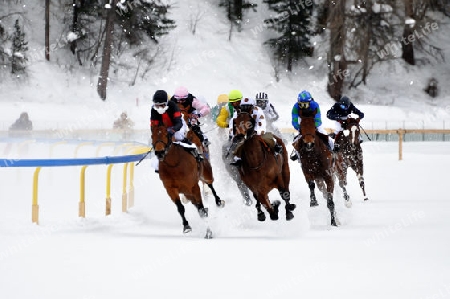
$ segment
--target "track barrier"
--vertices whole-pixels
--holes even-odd
[[[128,208],[134,207],[134,163],[142,159],[153,148],[138,143],[106,142],[95,142],[97,141],[81,142],[78,140],[60,140],[51,143],[50,150],[50,156],[52,156],[54,148],[59,145],[64,144],[73,143],[77,144],[74,154],[75,158],[58,159],[54,158],[44,159],[0,159],[0,168],[7,167],[12,167],[16,168],[25,167],[36,167],[33,176],[32,199],[32,223],[39,224],[39,207],[38,198],[39,176],[40,170],[45,167],[82,166],[80,172],[80,192],[78,216],[84,218],[86,213],[85,200],[86,187],[85,189],[86,170],[88,166],[105,164],[107,165],[106,178],[106,204],[105,215],[111,215],[111,175],[113,166],[117,164],[123,164],[122,179],[122,212],[127,212]],[[93,145],[97,143],[96,158],[76,158],[80,146]],[[100,150],[107,146],[116,146],[122,150],[126,148],[126,155],[98,157]],[[19,142],[19,148],[24,144],[28,145],[37,140],[29,140],[25,141],[19,140],[8,140],[8,142]],[[117,147],[114,154],[118,152]],[[129,181],[126,180],[129,176]]]

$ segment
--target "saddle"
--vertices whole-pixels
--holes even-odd
[[[179,141],[173,142],[176,144],[182,147],[183,147],[184,150],[191,154],[196,158],[197,162],[199,162],[203,161],[204,157],[198,151],[196,145],[191,142],[186,138],[181,141]]]

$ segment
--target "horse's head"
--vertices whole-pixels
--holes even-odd
[[[255,126],[255,118],[254,120],[250,113],[246,112],[239,112],[236,117],[233,121],[233,128],[235,137],[240,135],[248,138],[252,136],[254,134]]]
[[[359,146],[360,144],[360,125],[359,127],[360,118],[358,118],[348,117],[346,121],[342,124],[343,129],[344,141],[348,143],[349,146],[353,149]]]
[[[301,139],[303,146],[308,151],[312,150],[314,148],[316,132],[314,113],[308,110],[301,110],[300,115],[301,119],[300,128]]]
[[[163,160],[168,150],[172,140],[171,139],[167,130],[167,127],[163,125],[158,125],[160,126],[152,126],[151,129],[151,136],[152,144],[155,154],[158,158],[159,160]]]

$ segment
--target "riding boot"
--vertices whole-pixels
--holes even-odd
[[[293,162],[294,161],[298,160],[299,157],[297,151],[295,150],[293,150],[290,156],[290,158]]]
[[[277,143],[276,143],[274,147],[274,150],[275,154],[279,154],[281,153],[283,149],[282,145],[281,145]]]
[[[180,142],[185,143],[189,145],[192,145],[192,142],[188,139],[186,137]]]
[[[240,157],[235,156],[234,159],[234,161],[230,163],[230,165],[238,167],[242,165],[242,161]]]

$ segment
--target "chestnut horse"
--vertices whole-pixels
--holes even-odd
[[[238,170],[242,180],[252,192],[253,196],[256,200],[257,218],[260,222],[265,220],[265,215],[261,208],[261,203],[270,215],[271,220],[278,220],[278,210],[280,203],[279,199],[271,203],[269,200],[268,194],[272,189],[277,188],[282,198],[285,202],[286,216],[286,220],[290,220],[294,218],[293,211],[296,206],[290,203],[290,192],[289,188],[290,178],[290,173],[288,161],[288,155],[282,139],[274,135],[273,136],[283,148],[282,153],[278,154],[274,154],[273,150],[261,136],[256,134],[254,130],[255,121],[249,113],[241,111],[233,121],[235,132],[235,140],[243,142],[240,148],[242,163]]]
[[[151,136],[153,149],[155,154],[159,160],[159,176],[163,183],[168,195],[175,204],[182,219],[184,233],[189,233],[192,229],[185,217],[185,209],[180,198],[180,192],[198,209],[199,215],[203,218],[208,216],[208,209],[204,207],[199,186],[199,181],[206,183],[211,189],[215,197],[216,205],[220,207],[225,203],[217,195],[212,185],[213,179],[211,166],[207,160],[197,161],[193,154],[189,152],[181,145],[172,142],[167,131],[167,127],[161,125],[151,127]],[[212,236],[211,231],[208,229],[206,237],[209,238]]]
[[[368,196],[366,196],[363,173],[364,175],[363,166],[363,152],[360,143],[360,135],[359,118],[349,118],[341,123],[343,130],[339,139],[340,150],[337,154],[335,166],[336,176],[337,177],[344,196],[346,206],[350,208],[352,204],[346,189],[347,183],[347,171],[349,167],[355,172],[364,196],[364,200],[368,200]]]
[[[314,114],[308,110],[300,110],[301,123],[300,126],[300,136],[292,145],[299,154],[300,158],[301,166],[304,176],[310,190],[310,206],[313,207],[318,205],[315,194],[315,183],[327,201],[327,206],[331,215],[331,226],[337,226],[335,211],[335,206],[333,200],[334,185],[333,168],[333,154],[326,144],[328,141],[328,136],[317,132],[315,124]]]

